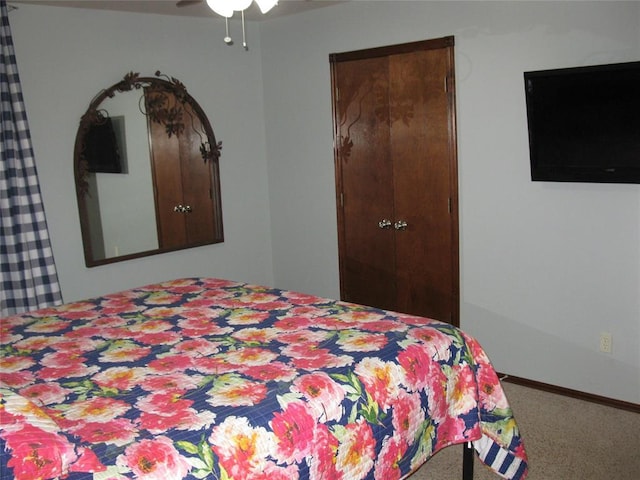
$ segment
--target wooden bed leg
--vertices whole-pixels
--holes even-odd
[[[463,471],[462,476],[463,480],[473,480],[474,454],[474,449],[471,442],[466,442],[463,446]]]

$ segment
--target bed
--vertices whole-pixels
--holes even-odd
[[[437,321],[283,290],[212,278],[184,278],[1,319],[0,398],[0,477],[30,480],[55,478],[105,480],[139,479],[150,480],[210,479],[231,480],[390,480],[406,478],[442,448],[456,444],[471,445],[482,462],[504,479],[525,479],[528,469],[527,458],[517,425],[492,364],[476,340],[455,327]]]

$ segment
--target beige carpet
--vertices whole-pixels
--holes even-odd
[[[529,480],[640,480],[640,414],[588,402],[504,382],[503,385],[523,437],[529,460]],[[462,476],[462,446],[453,446],[439,452],[413,475],[409,480],[460,480]],[[502,478],[486,467],[476,458],[474,469],[474,480],[493,480]]]

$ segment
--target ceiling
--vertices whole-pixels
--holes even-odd
[[[33,4],[55,6],[132,12],[184,16],[203,17],[216,15],[206,4],[205,0],[199,3],[181,7],[176,6],[177,0],[8,0],[8,4],[19,8],[20,4]],[[322,0],[280,0],[278,5],[265,15],[261,14],[256,4],[252,4],[245,14],[248,20],[254,20],[273,18],[302,12],[344,2],[345,0],[340,1]]]

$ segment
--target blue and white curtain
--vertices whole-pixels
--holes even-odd
[[[37,174],[9,22],[6,0],[0,0],[0,94],[1,104],[0,147],[0,317],[61,303],[62,298],[53,256]]]

